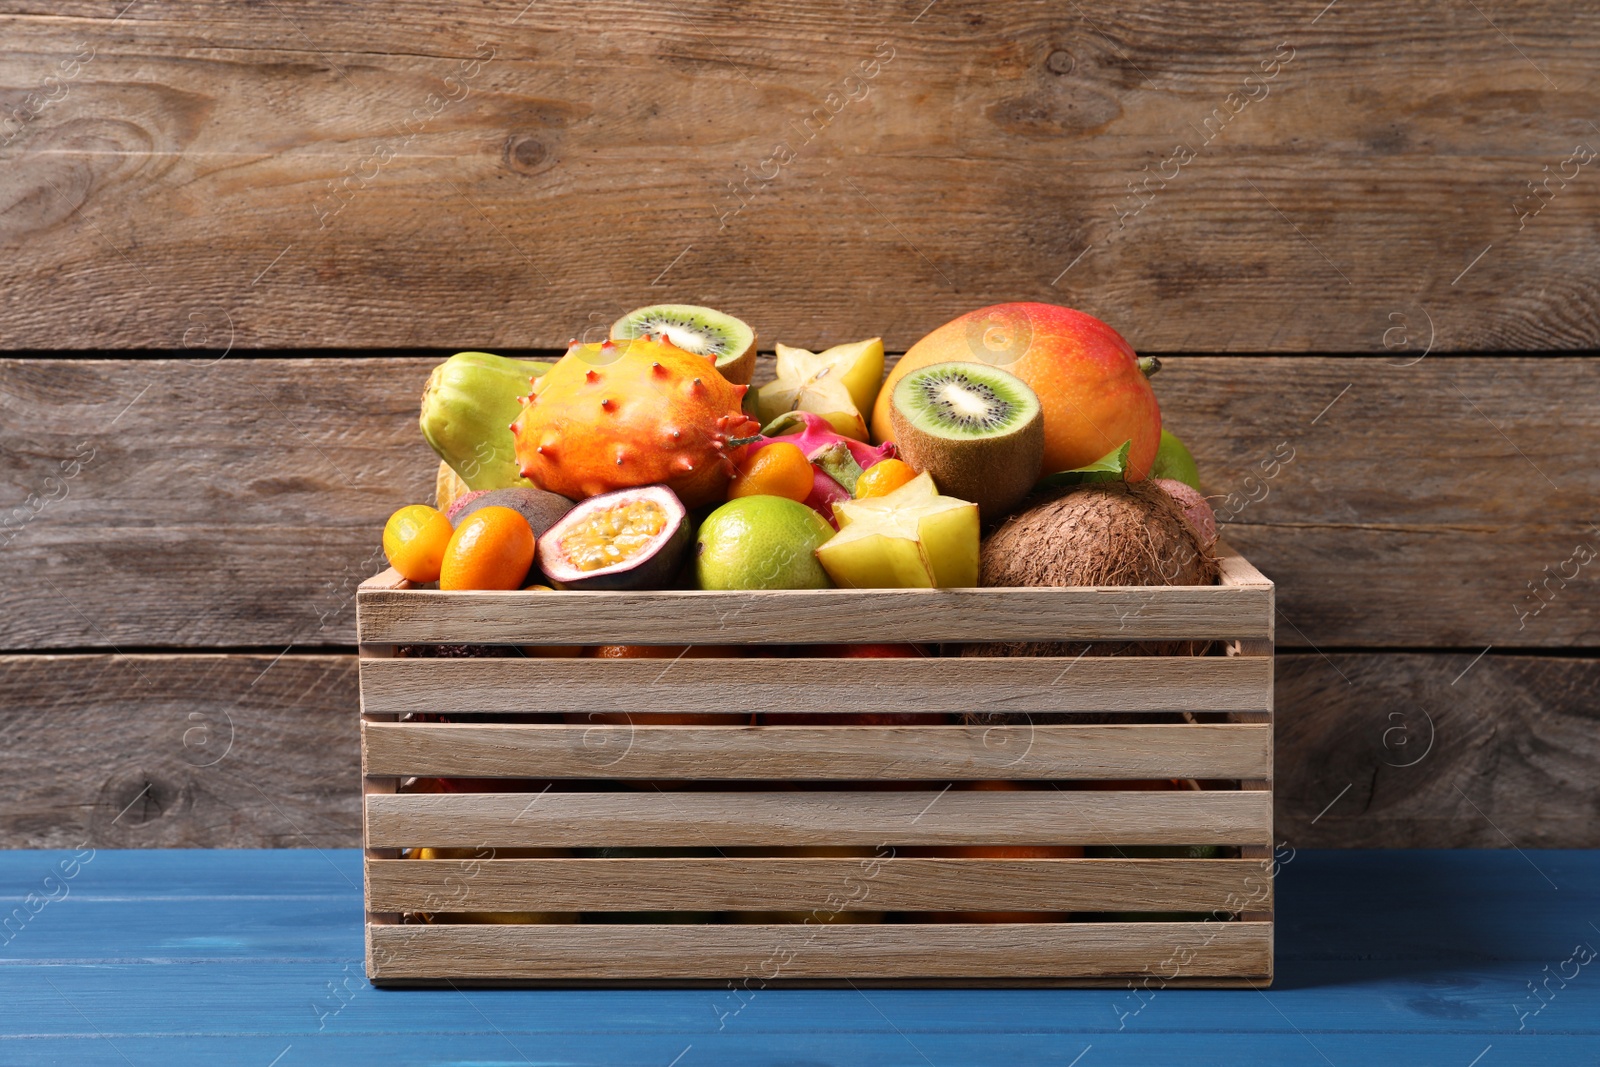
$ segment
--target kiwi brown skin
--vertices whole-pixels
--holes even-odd
[[[717,369],[728,382],[735,385],[748,385],[752,381],[757,359],[757,351],[756,342],[753,335],[752,343],[744,352],[734,357],[726,357],[717,363]]]
[[[921,429],[909,415],[901,410],[898,396],[891,401],[891,418],[900,457],[918,471],[928,471],[943,494],[978,504],[980,517],[986,524],[1005,514],[1028,495],[1038,481],[1045,440],[1042,408],[1036,405],[1032,418],[1006,433],[983,437],[944,437]],[[994,369],[973,363],[975,380]],[[909,381],[915,376],[947,364],[916,370],[901,381]],[[1029,388],[1017,379],[1018,387]]]
[[[1215,585],[1220,574],[1218,559],[1202,546],[1192,525],[1169,494],[1149,482],[1106,482],[1039,494],[984,540],[980,550],[980,585],[1005,587],[1199,585]],[[1167,642],[1042,642],[969,644],[960,651],[963,657],[1032,656],[1204,655],[1210,650],[1210,641],[1171,641]]]

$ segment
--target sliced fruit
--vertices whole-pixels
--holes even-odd
[[[438,583],[441,590],[514,590],[521,588],[533,562],[536,540],[526,520],[516,511],[503,507],[486,507],[463,521],[454,531],[443,556]]]
[[[841,530],[817,550],[817,557],[837,585],[856,588],[894,588],[969,587],[978,584],[979,516],[976,504],[939,494],[931,476],[924,472],[902,487],[882,497],[836,503],[835,514]]]
[[[814,476],[811,463],[797,445],[786,442],[775,442],[760,447],[739,466],[730,484],[728,494],[730,499],[759,495],[781,496],[798,501],[805,501],[813,489]]]
[[[831,525],[816,511],[802,503],[778,496],[753,496],[732,500],[716,509],[701,524],[695,546],[695,565],[698,588],[719,590],[788,589],[820,589],[833,585],[816,556],[816,549],[835,534]]]
[[[1183,483],[1197,491],[1201,490],[1198,468],[1190,451],[1178,437],[1164,427],[1161,432],[1159,446],[1147,477],[1172,479]]]
[[[1160,366],[1156,359],[1138,356],[1123,337],[1101,320],[1073,309],[1041,303],[1009,303],[978,309],[941,326],[914,344],[891,370],[878,397],[871,420],[875,440],[894,440],[888,400],[900,378],[917,368],[948,361],[970,361],[1001,367],[1025,381],[1037,394],[1044,410],[1045,436],[1044,472],[1078,469],[1113,450],[1124,440],[1132,440],[1129,480],[1144,478],[1159,446],[1161,414],[1148,377]]]
[[[539,566],[555,586],[564,589],[616,590],[666,587],[671,584],[681,564],[690,539],[685,507],[671,490],[660,485],[619,491],[591,498],[573,508],[538,539]]]
[[[884,353],[881,337],[835,346],[819,353],[780,344],[776,345],[776,379],[758,390],[757,408],[762,422],[769,422],[787,411],[804,411],[820,415],[839,433],[860,441],[868,440],[866,416],[871,409],[883,377]]]
[[[574,507],[574,502],[558,494],[529,487],[510,488],[470,494],[448,512],[448,516],[453,524],[457,525],[480,509],[492,506],[508,507],[522,515],[527,521],[535,536],[541,536]]]
[[[397,510],[387,521],[383,536],[383,548],[390,565],[409,581],[423,583],[439,580],[442,561],[453,532],[450,521],[436,509],[423,505],[410,505]]]
[[[884,496],[914,479],[918,472],[908,464],[898,459],[885,459],[866,469],[858,479],[854,495],[858,500]]]
[[[898,380],[891,401],[891,418],[900,452],[913,467],[931,475],[941,492],[975,503],[986,520],[1004,513],[1024,498],[1037,482],[1044,448],[1044,421],[1038,397],[1022,380],[1001,369],[977,363],[947,362],[916,369]]]
[[[521,409],[521,399],[532,391],[532,382],[550,370],[550,363],[509,359],[485,352],[466,351],[455,354],[432,371],[422,395],[419,423],[425,440],[470,489],[484,490],[529,484],[521,475],[509,426]]]
[[[663,336],[676,347],[695,354],[713,357],[717,369],[728,382],[737,385],[748,385],[753,372],[756,358],[756,333],[746,323],[730,315],[706,307],[676,304],[661,304],[638,309],[619,319],[611,326],[610,337],[614,340],[633,339],[648,335]]]

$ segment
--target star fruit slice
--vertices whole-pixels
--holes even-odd
[[[976,504],[939,494],[931,476],[925,472],[886,496],[835,503],[834,512],[840,531],[816,550],[819,561],[838,586],[858,588],[940,588],[977,586],[979,569],[979,516]]]
[[[760,388],[757,399],[758,415],[764,425],[787,411],[804,411],[820,415],[840,434],[865,442],[869,436],[864,412],[872,410],[884,373],[884,350],[880,337],[862,341],[835,346],[819,353],[776,344],[776,380]]]

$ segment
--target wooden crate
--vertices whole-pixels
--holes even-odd
[[[1272,583],[1224,545],[1220,585],[1205,587],[733,592],[445,592],[411,587],[391,571],[365,582],[358,593],[368,975],[377,984],[444,982],[730,984],[740,989],[775,983],[1262,984],[1272,979]],[[1002,641],[1215,641],[1207,656],[1016,658],[603,660],[546,658],[423,658],[396,654],[402,645],[781,644],[825,639],[832,643]],[[944,715],[948,724],[827,724],[829,718],[863,712]],[[411,778],[476,779],[476,792],[415,792]],[[1207,858],[1149,857],[1150,846],[1220,846]],[[1088,856],[1015,855],[1014,846],[1086,846]],[[681,716],[744,712],[735,722],[683,724]],[[531,912],[553,922],[491,921]]]

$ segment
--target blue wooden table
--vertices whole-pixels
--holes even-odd
[[[163,1065],[194,1062],[286,1067],[302,1064],[631,1064],[684,1067],[708,1064],[1055,1065],[1097,1067],[1119,1064],[1436,1064],[1456,1067],[1600,1062],[1600,852],[1300,852],[1283,867],[1279,883],[1278,980],[1271,990],[763,990],[740,997],[723,990],[565,991],[373,989],[362,976],[361,860],[352,851],[101,851],[0,853],[0,887],[9,916],[0,935],[0,1064]]]

